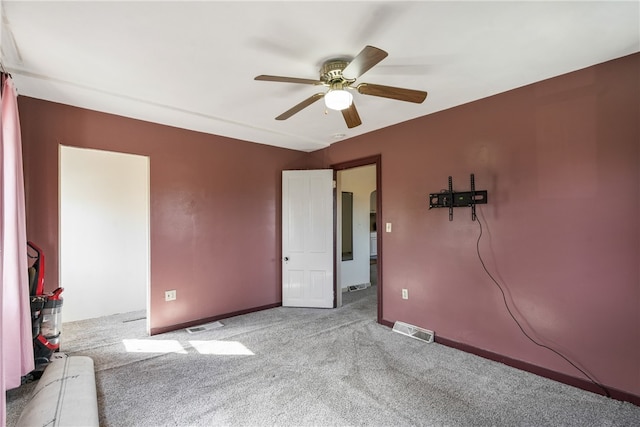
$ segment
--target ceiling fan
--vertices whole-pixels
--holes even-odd
[[[278,116],[275,120],[285,120],[324,97],[327,108],[341,111],[348,128],[356,127],[362,123],[349,90],[357,90],[360,94],[375,96],[416,103],[422,103],[426,98],[428,92],[367,83],[354,84],[358,78],[385,58],[389,53],[372,46],[366,46],[361,52],[350,61],[343,59],[332,59],[324,62],[320,70],[320,80],[266,75],[258,75],[254,80],[319,85],[329,87],[329,91],[316,93]]]

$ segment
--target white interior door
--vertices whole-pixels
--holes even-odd
[[[282,254],[283,276],[283,306],[298,307],[330,308],[334,307],[333,250],[333,170],[283,171],[282,192]]]

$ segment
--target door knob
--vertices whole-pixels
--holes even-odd
[[[284,257],[284,261],[287,262],[289,261],[289,257]]]

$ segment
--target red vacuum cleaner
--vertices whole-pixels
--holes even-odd
[[[44,278],[45,268],[44,255],[41,249],[32,242],[27,242],[29,262],[29,290],[35,365],[35,369],[30,375],[36,379],[40,377],[51,360],[53,353],[59,351],[62,320],[61,310],[63,303],[62,293],[64,289],[59,287],[51,293],[44,293]]]

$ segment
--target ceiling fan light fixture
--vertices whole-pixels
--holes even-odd
[[[366,47],[351,60],[341,59],[331,59],[324,62],[321,67],[318,80],[303,78],[266,75],[258,75],[255,80],[328,86],[328,91],[317,92],[275,118],[277,120],[285,120],[324,97],[326,107],[323,112],[327,115],[329,109],[341,111],[344,120],[347,128],[351,129],[362,124],[360,117],[352,96],[347,90],[356,90],[359,94],[379,97],[420,104],[426,99],[427,92],[416,90],[360,82],[356,85],[356,80],[362,75],[388,56],[387,52],[372,46],[364,46]]]
[[[327,108],[335,110],[342,110],[346,109],[350,107],[353,101],[353,97],[351,93],[346,90],[342,89],[331,89],[324,95],[325,104]]]

